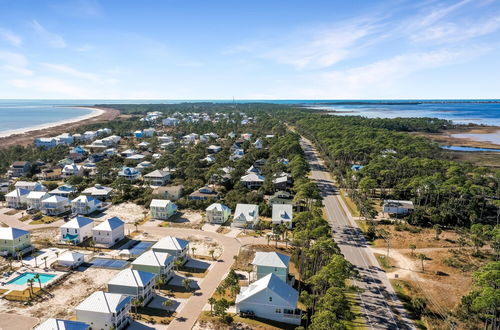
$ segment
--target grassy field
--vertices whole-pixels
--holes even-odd
[[[349,211],[353,217],[359,217],[360,215],[359,211],[356,206],[355,204],[349,196],[347,196],[347,194],[345,190],[341,189],[340,191],[340,195],[346,204],[349,210]]]

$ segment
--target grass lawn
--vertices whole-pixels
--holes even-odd
[[[48,216],[45,216],[41,218],[42,219],[32,221],[28,224],[34,225],[39,224],[49,224],[54,222],[60,219],[57,218]]]
[[[346,204],[350,212],[353,217],[359,217],[360,215],[359,211],[356,206],[355,204],[349,196],[348,197],[346,191],[341,189],[340,191],[340,195]]]
[[[170,297],[180,298],[183,299],[187,299],[191,297],[193,293],[192,291],[188,291],[185,287],[169,285],[167,284],[168,285],[161,287],[161,292],[165,294]]]
[[[11,210],[10,210],[4,213],[6,215],[14,215],[22,211],[17,209],[13,209]]]
[[[389,258],[387,256],[375,253],[375,256],[380,266],[385,270],[391,270],[392,268],[391,262]]]
[[[234,314],[230,314],[233,318],[233,325],[236,324],[246,325],[252,329],[265,330],[275,330],[286,329],[293,330],[298,326],[268,320],[258,319],[242,318],[239,316]],[[233,329],[235,326],[224,324],[226,323],[221,322],[219,318],[210,314],[210,312],[201,312],[199,319],[200,323],[204,322],[208,322],[213,324],[217,329]],[[239,326],[238,329],[243,327]]]

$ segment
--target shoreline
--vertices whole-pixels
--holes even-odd
[[[500,134],[500,126],[485,126],[483,127],[461,127],[456,129],[452,129],[439,133],[425,133],[419,132],[410,134],[426,137],[442,145],[451,146],[459,146],[479,148],[498,149],[500,148],[500,144],[479,138],[482,136],[492,134]],[[478,138],[474,138],[474,135],[478,135]],[[468,136],[459,136],[464,134]]]
[[[15,145],[20,145],[24,146],[32,144],[35,138],[42,137],[49,137],[58,135],[75,129],[82,125],[88,124],[99,123],[114,119],[120,115],[120,111],[112,108],[100,108],[93,106],[70,106],[73,108],[79,108],[93,110],[90,114],[85,115],[66,120],[19,129],[12,130],[0,133],[0,148],[3,148]]]

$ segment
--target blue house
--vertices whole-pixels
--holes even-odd
[[[356,171],[356,172],[361,170],[364,166],[363,165],[359,165],[355,164],[357,165],[352,165],[351,170]]]
[[[144,132],[140,130],[134,132],[134,137],[137,138],[143,138],[144,136]]]
[[[120,171],[118,172],[118,176],[119,176],[127,180],[133,181],[138,179],[140,177],[141,173],[137,170],[134,168],[126,167],[122,167]]]
[[[87,152],[86,151],[83,147],[79,146],[77,146],[72,149],[71,153],[76,153],[82,155],[83,155]]]

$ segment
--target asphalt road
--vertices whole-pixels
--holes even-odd
[[[355,285],[362,289],[358,297],[360,305],[365,317],[367,328],[372,329],[416,329],[412,321],[408,316],[401,302],[395,293],[384,271],[380,268],[374,255],[368,246],[364,236],[352,217],[348,216],[342,204],[343,202],[327,169],[311,142],[306,139],[302,138],[301,143],[311,168],[310,178],[315,181],[321,192],[327,218],[333,231],[333,237],[346,259],[352,263],[359,272],[359,278],[354,281]]]

